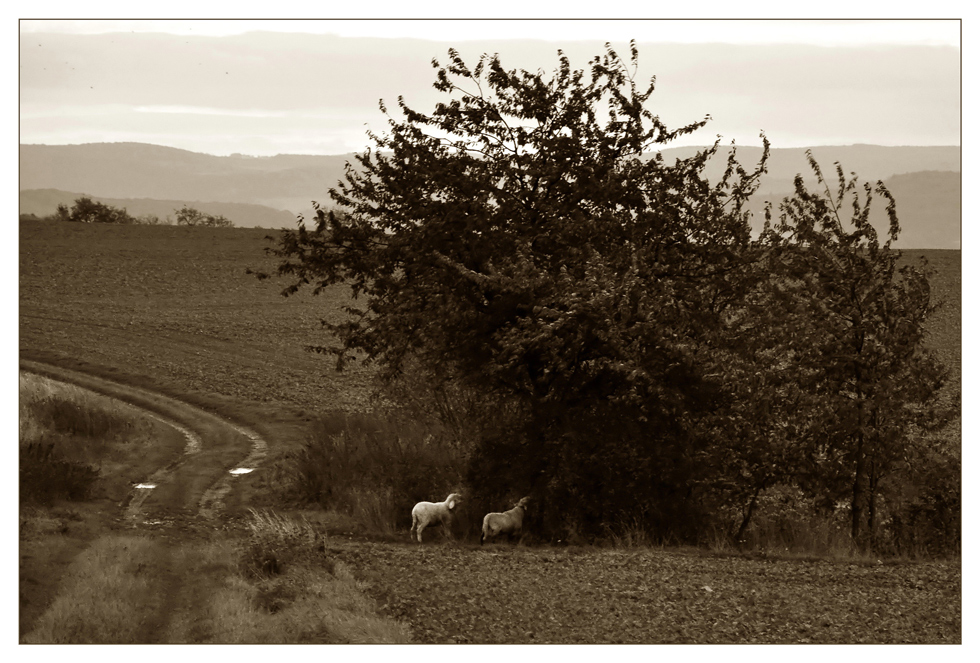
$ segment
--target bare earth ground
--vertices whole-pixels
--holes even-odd
[[[407,624],[416,643],[731,643],[961,643],[961,587],[959,563],[881,564],[781,559],[749,559],[673,550],[530,547],[492,544],[484,547],[441,540],[437,531],[427,545],[367,541],[355,536],[330,536],[326,556],[347,564],[366,585],[380,615]],[[32,546],[21,562],[21,639],[58,595],[58,575],[94,538],[107,532],[140,533],[150,538],[139,562],[153,567],[153,584],[147,591],[138,639],[140,643],[193,642],[216,635],[205,629],[207,597],[223,590],[222,575],[234,570],[211,568],[194,552],[212,543],[234,539],[240,520],[221,500],[208,500],[209,492],[227,476],[227,470],[254,452],[255,440],[242,434],[241,427],[170,398],[79,373],[25,361],[22,368],[106,393],[155,413],[168,424],[187,428],[199,438],[200,449],[191,453],[170,441],[171,457],[157,477],[160,485],[134,510],[132,497],[119,503],[74,505],[54,512],[51,536],[60,546]],[[241,506],[249,478],[236,477],[224,496]]]
[[[417,546],[340,542],[330,546],[327,552],[353,565],[369,582],[383,613],[410,624],[415,641],[430,643],[698,643],[702,644],[829,643],[960,643],[960,571],[958,562],[896,565],[704,556],[704,552],[648,549],[513,548],[504,544],[483,547],[448,543],[420,550]]]
[[[269,504],[266,469],[277,455],[302,445],[314,414],[329,409],[359,410],[368,407],[369,369],[337,375],[330,359],[302,351],[304,345],[324,342],[318,319],[337,319],[339,305],[350,303],[340,288],[319,297],[280,298],[281,282],[259,282],[244,273],[246,267],[271,269],[273,262],[262,254],[267,231],[25,222],[20,225],[20,359],[57,366],[44,370],[139,405],[200,435],[203,449],[190,460],[182,458],[186,440],[161,423],[161,469],[172,468],[166,482],[140,505],[140,518],[126,519],[131,500],[60,506],[53,511],[45,541],[60,540],[59,546],[37,546],[21,562],[21,635],[57,594],[58,573],[102,531],[141,531],[154,538],[153,554],[167,581],[153,594],[167,599],[151,606],[143,642],[192,641],[199,595],[211,591],[207,572],[188,572],[186,562],[173,556],[179,544],[234,536],[238,518],[248,506]],[[367,581],[381,613],[409,623],[417,642],[960,642],[960,562],[865,566],[840,563],[708,557],[672,551],[478,547],[437,542],[421,551],[408,543],[381,543],[335,535],[329,552]],[[931,252],[943,271],[936,289],[955,305],[943,310],[930,340],[953,369],[955,391],[959,391],[959,252]],[[243,425],[268,442],[268,453],[255,472],[233,479],[217,505],[204,497],[255,449]]]

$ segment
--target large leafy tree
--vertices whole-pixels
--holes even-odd
[[[697,475],[709,472],[699,448],[711,441],[712,413],[733,395],[725,379],[736,328],[728,324],[759,277],[757,251],[743,206],[765,168],[766,157],[749,173],[730,151],[724,178],[710,183],[701,172],[719,144],[670,165],[652,151],[705,125],[708,119],[670,130],[647,107],[655,81],[641,87],[635,79],[639,56],[633,44],[628,62],[609,47],[584,70],[574,70],[562,52],[554,75],[505,69],[497,56],[483,55],[471,70],[453,49],[446,67],[435,61],[436,88],[448,96],[430,115],[415,111],[398,98],[402,120],[390,119],[387,133],[373,136],[377,149],[364,152],[331,197],[340,212],[318,209],[315,228],[284,232],[275,253],[283,258],[278,273],[294,278],[287,293],[309,284],[316,290],[339,281],[349,284],[355,297],[348,322],[330,327],[340,344],[318,348],[337,355],[339,366],[362,355],[380,365],[383,379],[396,381],[408,365],[427,374],[431,385],[481,393],[503,416],[477,440],[471,479],[477,492],[533,491],[544,498],[544,518],[553,526],[600,532],[628,514],[646,513],[657,528],[670,528],[696,500]]]
[[[339,368],[360,357],[376,363],[390,394],[424,400],[471,445],[470,485],[477,502],[529,493],[538,497],[537,528],[555,534],[601,534],[628,520],[665,536],[695,537],[713,512],[742,508],[734,536],[744,535],[759,495],[775,484],[797,484],[828,505],[849,499],[854,539],[874,539],[877,498],[897,476],[907,483],[940,471],[942,463],[911,465],[936,455],[915,442],[919,432],[941,425],[947,419],[934,400],[946,373],[922,345],[925,321],[931,310],[927,273],[911,267],[899,269],[891,244],[900,232],[891,196],[883,186],[860,188],[839,169],[836,195],[810,158],[824,193],[810,193],[798,177],[795,194],[781,203],[779,222],[754,241],[743,206],[765,168],[769,143],[758,166],[746,172],[730,151],[724,177],[711,183],[701,173],[719,144],[670,165],[654,150],[705,125],[707,120],[670,130],[647,108],[655,83],[638,87],[636,47],[626,62],[608,46],[585,70],[573,70],[562,52],[553,75],[504,69],[498,57],[484,55],[471,70],[452,49],[446,67],[435,61],[436,87],[448,98],[427,115],[398,102],[402,118],[390,123],[331,194],[334,211],[318,207],[315,227],[283,232],[277,249],[280,274],[293,280],[284,293],[346,282],[355,298],[346,322],[328,326],[335,343],[314,348],[336,354]],[[868,219],[873,192],[887,199],[890,224],[883,244]],[[922,509],[946,510],[947,504],[921,498]],[[850,199],[850,230],[841,220]]]

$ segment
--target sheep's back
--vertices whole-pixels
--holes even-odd
[[[489,532],[495,534],[505,530],[517,530],[521,529],[522,525],[524,510],[516,508],[503,513],[495,512],[489,513],[485,516],[483,525],[484,533]]]

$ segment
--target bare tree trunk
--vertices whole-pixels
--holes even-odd
[[[855,466],[851,510],[851,531],[852,541],[862,548],[864,547],[861,533],[863,509],[866,501],[864,480],[867,472],[866,468],[867,460],[865,450],[865,426],[864,395],[861,388],[863,375],[859,366],[856,371],[855,382],[857,405],[857,428],[855,438],[856,445],[855,452]]]
[[[757,503],[757,499],[759,495],[764,488],[764,485],[757,487],[748,506],[738,531],[735,537],[735,543],[738,544],[741,542]]]
[[[868,533],[870,549],[876,551],[876,506],[877,480],[876,473],[877,469],[872,459],[868,476]]]
[[[857,441],[855,471],[852,494],[851,511],[851,535],[854,542],[861,545],[862,541],[861,530],[864,507],[866,501],[864,480],[866,472],[866,461],[864,453],[864,439],[863,432],[859,431],[857,435]]]

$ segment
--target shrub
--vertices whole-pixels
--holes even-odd
[[[761,493],[758,499],[757,509],[741,540],[733,542],[740,550],[774,553],[790,553],[849,559],[862,556],[860,549],[850,537],[848,509],[842,504],[839,508],[822,508],[816,499],[808,496],[795,485],[776,485]]]
[[[323,416],[314,425],[312,433],[303,449],[287,456],[277,467],[280,487],[284,497],[302,503],[315,503],[325,508],[346,512],[371,531],[391,535],[400,526],[409,527],[411,510],[416,502],[439,500],[461,484],[465,459],[459,450],[442,431],[423,424],[412,423],[396,415],[349,415],[335,411]]]
[[[131,429],[133,424],[128,418],[106,410],[94,407],[82,399],[52,395],[26,403],[27,414],[41,426],[57,433],[80,436],[92,439],[109,438],[122,434]]]
[[[281,575],[285,572],[287,566],[294,564],[303,564],[315,561],[322,562],[325,549],[324,537],[305,519],[295,520],[271,511],[258,511],[250,509],[250,516],[246,524],[248,532],[241,558],[241,570],[246,577],[259,578]],[[328,567],[332,569],[332,560]]]
[[[22,503],[50,504],[57,499],[77,501],[84,500],[90,497],[99,475],[98,468],[80,462],[68,460],[59,454],[54,443],[41,441],[29,443],[20,447],[19,471],[19,494]]]
[[[908,477],[902,477],[891,490],[891,499],[883,500],[881,526],[876,532],[875,547],[879,552],[913,558],[959,556],[961,549],[961,461],[957,454],[927,452],[920,455],[917,463],[908,469]]]
[[[134,222],[141,225],[172,225],[172,222],[168,216],[166,219],[161,219],[157,214],[148,213],[135,217]]]

